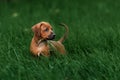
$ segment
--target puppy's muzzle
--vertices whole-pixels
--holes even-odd
[[[55,33],[52,32],[48,37],[48,40],[53,40],[55,37],[56,36]]]

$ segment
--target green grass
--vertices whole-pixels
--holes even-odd
[[[120,0],[62,0],[64,1],[58,0],[29,0],[12,0],[7,2],[7,0],[1,0],[0,3],[0,80],[119,80],[120,78],[120,4],[119,6]],[[48,21],[53,27],[57,35],[55,40],[58,40],[64,32],[64,31],[58,24],[62,22],[68,25],[70,30],[69,31],[69,36],[64,43],[65,46],[68,53],[67,55],[52,54],[49,58],[43,57],[44,56],[36,57],[32,56],[29,51],[29,47],[33,34],[31,30],[31,26],[41,21]]]

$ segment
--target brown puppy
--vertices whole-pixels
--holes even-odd
[[[34,35],[32,39],[30,47],[30,51],[35,55],[39,55],[38,56],[41,54],[45,56],[49,56],[50,54],[50,48],[51,50],[50,46],[51,47],[63,54],[66,52],[63,44],[61,43],[64,41],[68,34],[68,27],[64,24],[60,24],[65,27],[66,31],[64,35],[57,41],[52,41],[55,37],[55,33],[54,33],[52,28],[50,24],[46,22],[41,22],[37,24],[32,27],[32,31],[34,32]]]

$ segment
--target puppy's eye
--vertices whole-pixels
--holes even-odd
[[[47,28],[43,31],[48,31],[48,28]]]

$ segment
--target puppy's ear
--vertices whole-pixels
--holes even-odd
[[[37,24],[33,26],[32,29],[32,30],[36,36],[40,37],[40,25],[42,24]]]
[[[35,25],[33,26],[31,27],[33,28],[31,28],[34,33],[36,32],[37,28],[37,26]]]

